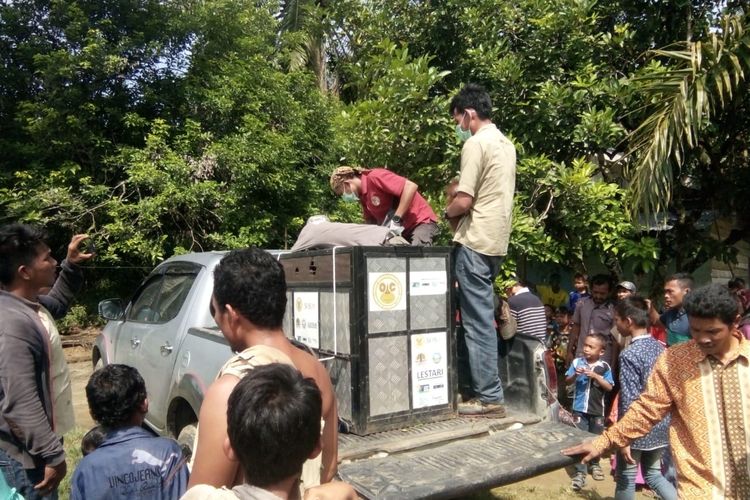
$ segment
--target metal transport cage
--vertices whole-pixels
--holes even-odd
[[[355,434],[362,435],[455,417],[456,357],[450,275],[450,249],[437,247],[337,247],[330,249],[281,254],[279,258],[285,270],[288,300],[284,328],[288,335],[313,348],[329,370],[338,402],[339,415]]]

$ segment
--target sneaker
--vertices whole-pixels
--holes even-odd
[[[598,464],[591,464],[589,470],[594,480],[599,481],[603,481],[605,478],[603,471],[600,465]]]
[[[583,472],[576,472],[576,473],[572,480],[571,485],[571,489],[576,492],[581,490],[586,484],[586,474]]]
[[[458,411],[459,415],[480,416],[504,417],[506,414],[505,406],[503,404],[495,403],[485,403],[477,399],[472,399],[468,401],[458,404]]]

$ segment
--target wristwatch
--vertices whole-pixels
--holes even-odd
[[[402,219],[401,217],[397,215],[393,215],[392,219],[391,220],[396,223],[401,225]]]

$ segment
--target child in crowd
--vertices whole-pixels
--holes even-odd
[[[591,333],[586,337],[583,347],[583,357],[574,359],[566,373],[566,382],[569,384],[575,381],[575,390],[572,407],[577,426],[581,429],[597,435],[602,433],[604,429],[605,401],[605,394],[613,389],[614,382],[612,372],[608,363],[600,359],[604,353],[607,343],[606,337],[600,333]],[[576,467],[576,472],[570,487],[575,491],[580,491],[586,483],[586,465],[578,463]],[[591,460],[589,469],[593,478],[598,481],[604,480],[604,475],[598,460]]]
[[[648,305],[644,299],[638,296],[631,296],[618,302],[615,309],[615,323],[620,334],[631,339],[630,345],[619,354],[620,376],[620,388],[618,410],[618,418],[622,418],[633,402],[637,400],[643,391],[657,359],[665,350],[664,346],[650,335],[647,329],[649,324]],[[637,469],[639,465],[649,487],[664,500],[677,500],[675,487],[661,473],[661,457],[668,444],[668,432],[670,417],[668,416],[662,420],[644,437],[634,440],[631,445],[620,450],[617,461],[616,470],[617,482],[615,496],[618,500],[634,499],[635,495],[635,482]]]
[[[586,274],[576,273],[573,279],[573,290],[569,294],[568,306],[571,312],[575,312],[576,304],[581,298],[590,296],[588,289],[588,278]]]
[[[246,482],[230,489],[203,484],[192,486],[181,500],[211,500],[234,499],[257,500],[295,500],[300,498],[300,479],[305,461],[321,453],[321,393],[313,379],[303,377],[299,371],[287,364],[273,363],[256,367],[237,383],[228,399],[227,416],[228,439],[224,445],[224,452],[230,460],[239,462]],[[356,495],[353,489],[345,483],[333,482],[306,490],[305,499],[328,499],[354,500]]]
[[[101,425],[97,425],[88,431],[83,437],[81,441],[81,446],[82,456],[87,456],[99,447],[106,437],[106,433],[104,429]]]
[[[86,394],[91,415],[106,431],[105,439],[78,464],[71,481],[71,500],[128,499],[178,499],[186,490],[189,472],[180,447],[174,440],[155,436],[141,427],[148,409],[147,393],[144,381],[136,369],[125,365],[111,364],[93,373],[86,387]]]

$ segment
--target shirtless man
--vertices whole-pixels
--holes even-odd
[[[212,315],[236,355],[227,362],[207,392],[201,407],[194,459],[189,486],[201,484],[230,487],[244,483],[242,473],[236,461],[231,461],[222,451],[227,436],[227,402],[232,391],[242,377],[255,366],[277,362],[293,365],[306,377],[314,379],[322,395],[322,417],[324,424],[322,435],[322,460],[308,461],[303,471],[302,486],[306,488],[330,481],[336,472],[337,462],[337,409],[331,381],[325,368],[315,357],[293,345],[282,331],[282,322],[286,307],[286,284],[283,268],[269,253],[256,248],[231,251],[214,269],[214,290],[211,302]]]

